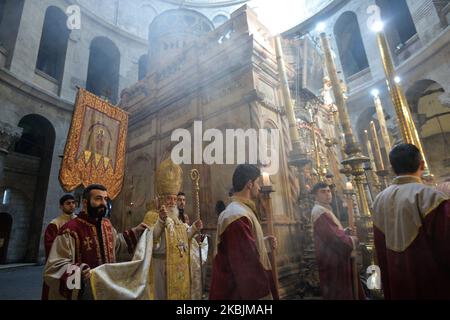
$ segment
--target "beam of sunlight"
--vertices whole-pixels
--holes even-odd
[[[297,25],[310,17],[319,11],[331,2],[331,0],[256,0],[252,0],[247,3],[257,14],[260,21],[274,34],[283,32]]]

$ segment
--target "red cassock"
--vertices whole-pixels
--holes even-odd
[[[322,294],[323,299],[328,300],[354,300],[352,280],[352,271],[351,254],[353,250],[353,242],[350,236],[346,235],[343,229],[339,227],[329,213],[325,212],[318,217],[314,224],[314,237],[316,254]]]
[[[92,269],[106,263],[115,263],[119,245],[116,231],[113,227],[109,219],[102,219],[99,221],[90,217],[82,211],[76,218],[68,222],[59,230],[58,237],[68,234],[74,246],[75,256],[72,258],[71,265],[81,266],[81,264],[87,264]],[[67,299],[72,299],[72,290],[67,288],[67,280],[73,273],[65,272],[59,279],[59,294]],[[123,238],[126,243],[128,253],[132,255],[137,243],[137,239],[132,230],[128,230],[123,233]],[[58,248],[54,248],[52,252],[58,253]]]
[[[55,239],[58,233],[58,229],[56,225],[52,223],[48,225],[44,234],[44,241],[45,255],[45,259],[47,260],[50,250]],[[49,288],[44,281],[42,291],[42,300],[48,300],[48,296]]]
[[[45,257],[46,261],[48,257],[53,243],[58,234],[58,226],[52,223],[47,226],[44,236]]]
[[[257,249],[255,237],[252,231],[252,226],[250,221],[247,217],[243,217],[229,224],[221,236],[216,256],[213,261],[213,268],[210,295],[210,300],[257,300],[271,295],[275,299],[279,299],[272,273],[270,270],[265,270],[260,261],[259,253]]]
[[[378,227],[374,225],[374,237],[378,260],[381,271],[381,277],[385,299],[450,299],[450,201],[446,201],[426,215],[416,237],[408,247],[400,252],[395,251],[387,248],[385,235]]]
[[[60,228],[65,224],[71,220],[71,215],[70,215],[64,213],[59,216],[51,221],[47,227],[44,234],[45,261],[47,261],[52,245],[58,234]],[[44,281],[42,291],[42,300],[48,300],[49,288]]]

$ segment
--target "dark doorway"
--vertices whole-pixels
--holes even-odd
[[[29,224],[30,224],[27,248],[24,262],[36,262],[39,256],[39,245],[45,211],[47,194],[50,172],[52,164],[53,153],[55,141],[55,131],[53,126],[45,117],[34,114],[28,115],[22,118],[18,125],[19,127],[23,128],[22,136],[15,146],[15,152],[39,158],[40,160],[39,171],[34,195],[30,195],[33,200],[32,210]]]

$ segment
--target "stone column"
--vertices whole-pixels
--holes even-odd
[[[0,121],[0,184],[2,184],[4,176],[4,172],[5,160],[7,155],[10,148],[21,136],[22,132],[22,128],[15,127],[7,123]]]

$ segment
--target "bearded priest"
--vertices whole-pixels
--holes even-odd
[[[112,263],[131,259],[138,240],[147,226],[142,224],[121,234],[116,232],[109,219],[105,218],[107,211],[107,201],[109,200],[107,190],[104,186],[95,184],[87,187],[83,193],[83,209],[78,216],[67,223],[60,229],[51,249],[44,271],[44,280],[49,287],[49,300],[93,300],[92,292],[89,281],[90,277],[90,270],[106,263]]]
[[[150,227],[154,227],[153,234],[154,243],[152,265],[153,278],[149,279],[151,283],[152,293],[152,297],[156,300],[191,300],[190,267],[190,243],[196,233],[204,227],[201,220],[195,221],[193,225],[189,227],[179,219],[179,211],[177,207],[177,196],[181,189],[182,183],[182,171],[181,167],[175,164],[169,158],[161,163],[156,173],[156,187],[158,195],[158,199],[156,207],[148,212],[144,218],[144,223]]]

